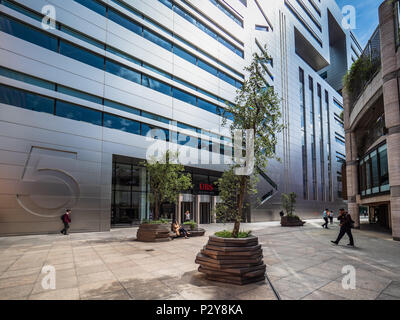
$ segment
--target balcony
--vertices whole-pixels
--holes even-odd
[[[350,114],[353,110],[366,90],[374,80],[379,73],[381,68],[381,56],[380,37],[379,26],[374,32],[359,59],[352,65],[350,70],[344,79],[345,85],[349,94],[350,102]],[[369,88],[370,92],[371,88]]]

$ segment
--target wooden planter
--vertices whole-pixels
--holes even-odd
[[[202,236],[205,234],[205,229],[201,228],[197,228],[193,230],[189,230],[190,233],[189,237],[193,237]]]
[[[284,216],[282,217],[281,218],[281,226],[288,227],[302,226],[306,223],[305,222],[301,220],[294,217]]]
[[[195,263],[200,265],[198,270],[206,275],[207,279],[222,282],[241,285],[261,281],[265,279],[265,273],[266,267],[263,261],[262,249],[258,242],[258,238],[253,236],[246,238],[239,239],[229,238],[222,238],[214,236],[210,236],[207,244],[196,257]]]
[[[147,242],[156,242],[169,241],[170,239],[169,235],[170,229],[170,225],[168,224],[140,224],[137,232],[137,236],[136,237],[138,241]]]

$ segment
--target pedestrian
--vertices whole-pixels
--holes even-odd
[[[71,211],[70,209],[66,209],[65,215],[64,213],[61,217],[61,218],[63,222],[64,226],[63,230],[61,230],[61,233],[65,235],[68,235],[69,223],[71,223],[71,216],[70,218]]]
[[[190,221],[190,213],[188,209],[185,213],[185,221]]]
[[[335,212],[331,211],[330,210],[329,215],[330,224],[333,224],[334,214],[334,213]]]
[[[338,245],[342,237],[346,234],[348,235],[350,242],[346,245],[350,246],[354,246],[354,242],[352,234],[351,229],[354,225],[354,222],[351,217],[344,209],[340,209],[338,219],[340,222],[339,227],[340,225],[340,231],[336,241],[330,241],[336,245]]]
[[[328,226],[328,221],[329,211],[330,210],[326,209],[325,210],[323,213],[323,218],[325,222],[322,226],[324,228],[329,229]]]

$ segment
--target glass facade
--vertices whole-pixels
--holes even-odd
[[[305,97],[305,93],[304,72],[300,67],[299,71],[300,91],[300,107],[301,121],[300,119],[301,125],[302,154],[303,188],[303,197],[306,201],[308,198],[308,181],[307,158],[307,141],[306,132],[307,132],[305,124],[306,122],[306,116]]]
[[[325,99],[326,121],[327,135],[326,142],[327,146],[326,150],[327,156],[328,180],[327,194],[328,194],[327,200],[329,201],[333,201],[333,192],[332,171],[332,157],[331,140],[330,119],[330,112],[329,95],[328,91],[325,90]]]
[[[325,166],[324,137],[323,114],[322,97],[322,93],[321,86],[319,83],[317,86],[318,101],[317,112],[317,126],[319,133],[320,166],[320,175],[321,181],[318,188],[319,192],[318,199],[324,201],[325,201]]]
[[[312,179],[311,190],[312,200],[317,200],[317,163],[316,165],[317,159],[316,138],[315,117],[315,113],[314,90],[314,86],[313,79],[309,76],[309,84],[310,118],[310,125],[311,143],[312,175]]]
[[[388,193],[390,190],[388,171],[387,144],[385,144],[378,147],[370,152],[361,159],[359,166],[359,183],[361,196],[364,197],[378,194],[383,193]]]

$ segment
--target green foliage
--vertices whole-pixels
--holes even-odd
[[[218,187],[221,202],[216,204],[216,215],[217,221],[224,223],[229,222],[241,221],[242,217],[239,211],[239,203],[238,203],[241,190],[240,189],[240,184],[242,179],[243,181],[243,176],[236,175],[234,171],[236,167],[232,166],[231,168],[223,173],[222,177],[218,179],[215,183]],[[257,190],[255,187],[256,185],[256,177],[254,174],[247,182],[247,187],[246,194],[256,194]],[[247,208],[249,204],[245,201],[242,206],[243,209]]]
[[[283,207],[286,212],[287,216],[294,217],[296,217],[297,216],[294,216],[296,199],[297,195],[293,192],[289,194],[282,193],[281,198]]]
[[[154,220],[144,219],[143,219],[141,223],[144,224],[168,224],[169,222],[169,220],[165,219]]]
[[[275,147],[277,143],[277,136],[283,129],[281,122],[281,115],[280,100],[278,96],[274,91],[272,87],[268,87],[264,79],[268,77],[264,63],[272,58],[267,54],[267,49],[265,46],[261,55],[253,54],[252,62],[244,69],[249,75],[244,82],[242,88],[238,90],[234,105],[227,104],[223,116],[223,126],[229,122],[225,112],[228,112],[233,115],[233,120],[230,125],[231,134],[233,138],[235,130],[241,130],[252,129],[254,133],[254,168],[260,168],[264,169],[267,165],[268,159],[276,158]],[[246,198],[249,194],[256,193],[255,185],[258,178],[256,171],[250,176],[236,176],[234,170],[239,164],[234,164],[222,177],[218,182],[222,203],[218,204],[216,211],[217,217],[225,221],[235,221],[233,237],[237,237],[240,227],[240,223],[246,203]],[[244,142],[247,137],[245,130],[243,134]]]
[[[141,163],[146,167],[149,176],[149,180],[151,195],[150,199],[154,205],[155,209],[155,214],[154,218],[156,221],[159,217],[159,208],[162,202],[176,203],[179,193],[185,190],[192,188],[192,184],[191,175],[184,172],[185,170],[183,165],[178,163],[178,153],[174,153],[167,151],[163,158],[164,162],[154,158],[149,161]]]
[[[215,236],[223,238],[246,238],[250,236],[252,231],[240,231],[236,237],[233,236],[233,232],[231,231],[224,230],[222,231],[215,232]]]
[[[366,84],[373,76],[378,69],[380,64],[380,60],[372,60],[367,56],[362,56],[354,62],[349,70],[344,77],[343,82],[344,87],[346,88],[352,100],[356,99],[363,89]]]
[[[196,223],[195,221],[191,220],[189,221],[187,221],[182,224],[186,225],[190,225],[191,230],[194,230],[195,229],[197,224]]]

